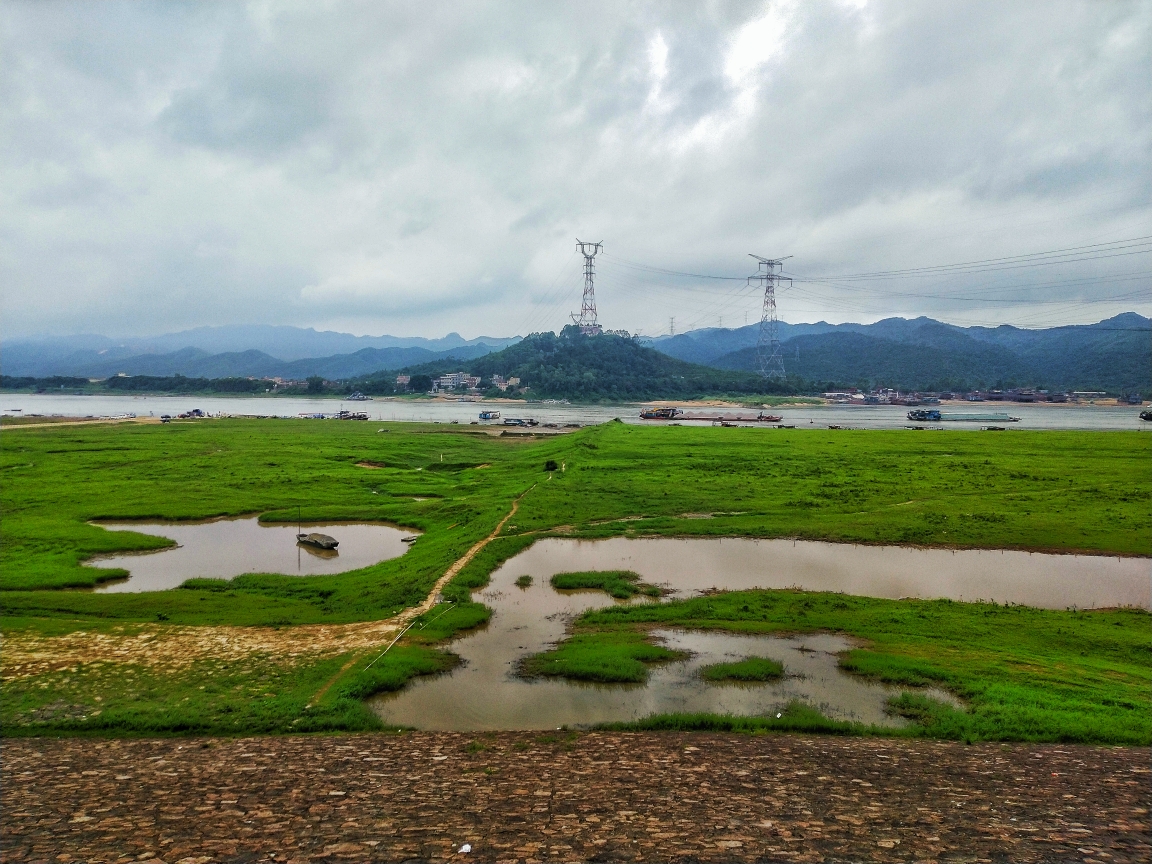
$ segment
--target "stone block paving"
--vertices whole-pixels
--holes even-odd
[[[965,744],[823,737],[660,733],[555,733],[361,735],[232,739],[9,739],[2,744],[3,779],[0,848],[4,862],[224,862],[465,861],[1014,861],[1149,862],[1152,858],[1150,755],[1148,748]]]

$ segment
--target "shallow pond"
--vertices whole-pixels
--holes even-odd
[[[514,675],[519,661],[562,640],[569,621],[587,609],[607,607],[615,602],[602,592],[558,592],[548,580],[558,572],[627,569],[683,598],[709,591],[792,587],[888,598],[915,597],[1010,602],[1048,608],[1152,605],[1152,580],[1147,559],[970,550],[927,550],[779,540],[646,538],[587,541],[544,539],[503,564],[476,598],[494,610],[489,626],[454,641],[451,647],[466,663],[447,675],[416,681],[398,693],[374,697],[372,707],[387,722],[433,730],[540,729],[637,719],[656,712],[707,712],[751,715],[775,712],[796,698],[834,718],[893,725],[902,722],[884,713],[885,701],[897,691],[841,672],[836,654],[852,646],[844,637],[822,634],[791,638],[664,630],[655,632],[666,647],[693,652],[688,660],[653,667],[647,685],[593,685],[556,679],[524,680]],[[700,666],[762,655],[783,662],[787,676],[778,682],[752,685],[711,685],[698,678]],[[514,584],[521,576],[532,576],[532,584],[523,590]],[[930,690],[928,695],[955,703],[948,694]]]
[[[601,591],[555,591],[544,577],[523,589],[513,583],[523,572],[516,558],[495,572],[488,587],[473,596],[494,610],[488,626],[453,642],[450,648],[466,662],[448,675],[417,680],[398,693],[374,697],[370,704],[385,722],[431,730],[466,731],[505,729],[544,729],[637,719],[654,713],[707,712],[752,715],[781,711],[793,699],[804,701],[832,718],[899,726],[903,721],[884,712],[886,700],[900,691],[851,676],[839,670],[837,653],[853,647],[846,638],[825,633],[792,638],[671,630],[654,631],[654,636],[671,649],[692,652],[687,660],[653,666],[646,685],[604,685],[579,683],[556,679],[521,679],[515,673],[519,661],[561,640],[569,622],[584,610],[612,605],[614,601]],[[699,676],[700,666],[733,661],[748,656],[767,656],[785,664],[785,677],[776,682],[750,685],[705,683]],[[931,690],[929,695],[954,702],[947,694]]]
[[[924,549],[890,546],[869,546],[792,540],[632,538],[586,541],[553,538],[540,541],[504,564],[517,576],[530,575],[541,582],[560,572],[632,570],[648,582],[669,587],[677,597],[689,596],[713,588],[725,590],[798,587],[814,591],[835,591],[855,595],[894,599],[907,597],[1006,602],[1052,609],[1128,606],[1152,608],[1152,567],[1148,558],[1040,554],[1016,551]]]
[[[331,535],[340,542],[337,550],[322,550],[296,543],[297,524],[261,524],[256,517],[195,522],[139,522],[95,523],[109,530],[125,530],[169,538],[179,543],[177,547],[151,552],[103,556],[86,561],[87,565],[102,568],[122,568],[129,571],[130,577],[100,584],[95,590],[108,593],[153,591],[175,588],[188,579],[197,577],[230,578],[247,573],[274,573],[290,575],[324,575],[350,571],[403,555],[409,547],[400,538],[413,535],[392,525],[360,523],[308,523],[303,526],[305,533],[314,531]]]

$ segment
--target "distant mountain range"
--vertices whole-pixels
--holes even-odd
[[[519,342],[519,337],[481,337],[467,341],[454,332],[440,339],[385,336],[371,337],[291,327],[258,325],[202,328],[145,339],[116,340],[95,335],[5,341],[0,352],[0,367],[5,375],[41,377],[60,375],[99,378],[118,374],[167,376],[176,374],[206,378],[259,376],[297,378],[319,375],[331,379],[356,377],[383,369],[395,369],[448,357],[469,359]]]
[[[1031,330],[1004,325],[996,328],[954,326],[923,317],[911,320],[900,318],[885,319],[870,325],[825,323],[778,326],[787,375],[840,387],[854,386],[928,390],[1007,388],[1021,386],[1066,390],[1105,390],[1111,392],[1152,392],[1152,321],[1132,312],[1094,324]],[[736,371],[756,370],[758,325],[729,330],[710,329],[651,340],[652,347],[678,359]]]
[[[908,390],[968,390],[1022,386],[1064,390],[1152,393],[1152,320],[1132,312],[1094,324],[1031,330],[1011,326],[962,328],[926,318],[890,318],[871,324],[778,324],[785,369],[794,387],[892,387]],[[102,378],[117,375],[165,376],[182,375],[193,378],[274,377],[301,379],[318,374],[328,380],[362,379],[377,373],[412,368],[484,367],[476,359],[521,343],[520,337],[481,337],[467,341],[455,333],[436,340],[387,336],[365,337],[290,327],[238,326],[191,330],[148,339],[114,340],[99,335],[5,342],[0,353],[0,369],[6,376],[71,376]],[[647,340],[646,345],[675,360],[732,372],[755,372],[758,324],[734,329],[711,328]],[[502,369],[523,371],[524,358],[514,354],[494,360]],[[565,360],[563,373],[548,371],[538,361],[537,377],[565,379],[576,370]],[[638,363],[648,369],[650,356],[620,354],[614,364]],[[586,396],[607,397],[599,379]],[[653,367],[646,374],[661,376]]]

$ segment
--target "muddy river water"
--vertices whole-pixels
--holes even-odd
[[[844,637],[824,634],[787,638],[662,630],[653,635],[668,648],[691,652],[688,660],[655,665],[645,685],[598,685],[551,679],[526,680],[515,675],[519,661],[560,641],[571,618],[588,609],[609,606],[615,602],[601,591],[558,592],[545,579],[522,589],[513,584],[516,577],[506,567],[496,573],[488,587],[474,596],[495,611],[487,627],[455,641],[450,647],[465,663],[447,675],[417,680],[398,693],[375,697],[370,704],[385,722],[428,730],[455,731],[542,729],[636,719],[655,713],[703,712],[757,715],[780,711],[793,699],[801,699],[831,717],[892,725],[902,722],[884,712],[885,701],[899,691],[851,677],[837,669],[837,653],[852,647]],[[772,684],[706,684],[698,675],[701,665],[739,660],[747,656],[770,657],[785,664],[785,677]]]
[[[297,525],[263,525],[254,517],[196,522],[141,522],[97,523],[109,530],[125,530],[173,539],[179,546],[152,552],[124,554],[94,558],[85,563],[98,568],[122,568],[129,571],[129,578],[103,583],[94,590],[107,593],[153,591],[175,588],[188,579],[197,577],[230,578],[246,573],[274,573],[292,575],[319,575],[339,573],[361,568],[404,554],[409,546],[400,540],[413,533],[390,525],[355,523],[309,523],[302,526],[303,531],[329,534],[339,541],[339,548],[330,552],[296,543]]]
[[[465,662],[450,674],[416,681],[398,693],[375,697],[370,704],[385,722],[431,730],[545,729],[642,718],[653,713],[704,712],[758,715],[774,713],[796,698],[835,718],[890,725],[903,722],[885,712],[886,701],[900,691],[851,676],[838,669],[838,653],[853,647],[847,638],[828,634],[778,637],[662,630],[653,634],[668,648],[692,652],[687,660],[654,666],[646,685],[591,685],[551,679],[527,680],[516,676],[518,662],[561,641],[569,622],[583,611],[616,603],[602,592],[558,592],[548,583],[553,574],[568,571],[628,569],[671,591],[670,597],[690,597],[711,589],[733,590],[795,586],[894,599],[907,596],[1021,603],[1048,608],[1152,605],[1152,577],[1147,559],[977,551],[926,550],[806,542],[728,539],[619,538],[601,541],[544,539],[505,563],[474,598],[494,609],[488,626],[454,641],[450,648]],[[705,683],[698,675],[701,666],[748,656],[767,656],[784,664],[786,677],[776,682],[748,685]],[[955,703],[948,694],[930,690],[927,695]],[[516,587],[517,578],[532,576],[528,588]]]

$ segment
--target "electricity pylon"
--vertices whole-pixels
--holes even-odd
[[[778,334],[778,323],[775,293],[777,285],[786,282],[790,288],[792,280],[779,274],[778,269],[789,256],[781,259],[767,259],[750,253],[758,262],[758,274],[748,277],[748,286],[764,287],[762,314],[758,337],[757,350],[758,371],[766,380],[786,378]]]
[[[585,261],[584,270],[585,282],[581,310],[578,317],[574,312],[571,316],[573,322],[579,326],[581,332],[585,335],[599,335],[603,330],[598,323],[594,289],[594,276],[595,272],[594,263],[595,257],[602,249],[602,242],[592,243],[581,242],[577,237],[577,249],[584,257]]]

